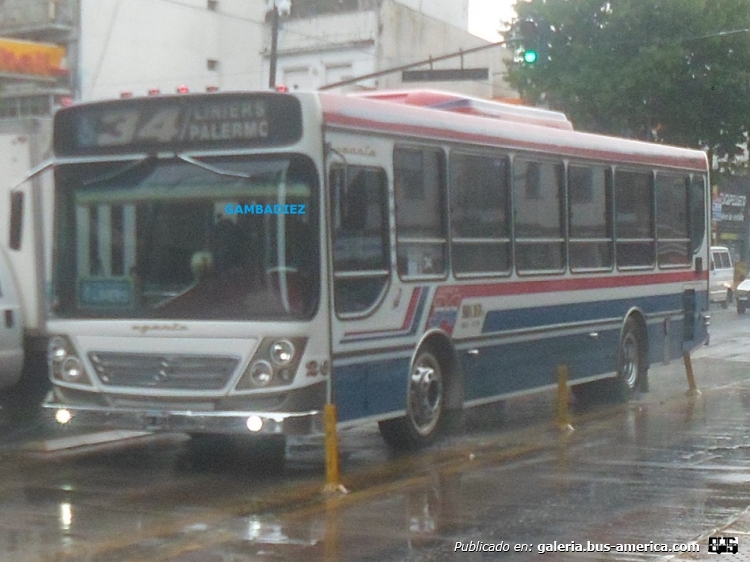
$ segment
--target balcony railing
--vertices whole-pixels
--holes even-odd
[[[22,37],[38,40],[56,41],[61,39],[60,34],[70,32],[74,27],[76,19],[77,4],[78,0],[4,0],[0,12],[0,35]]]
[[[301,0],[291,2],[291,12],[289,17],[292,19],[299,19],[316,17],[340,13],[368,11],[380,8],[382,0]]]

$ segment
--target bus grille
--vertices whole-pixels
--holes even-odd
[[[88,356],[102,384],[108,386],[195,390],[218,390],[225,387],[239,363],[239,358],[232,357],[184,355],[138,354],[91,352]]]

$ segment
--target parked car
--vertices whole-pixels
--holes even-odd
[[[733,261],[728,248],[720,246],[711,246],[711,260],[709,276],[709,296],[711,302],[720,303],[723,308],[727,308],[732,303],[734,295],[734,268]]]
[[[735,294],[736,307],[738,314],[744,314],[749,307],[750,309],[750,279],[745,279],[736,287]]]
[[[6,389],[16,384],[21,377],[24,360],[23,335],[23,320],[18,292],[6,257],[2,248],[0,248],[0,389]]]

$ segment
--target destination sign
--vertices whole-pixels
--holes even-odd
[[[230,93],[171,96],[156,98],[141,98],[84,104],[60,110],[55,116],[54,143],[55,154],[63,156],[131,152],[173,151],[235,147],[277,146],[296,142],[302,136],[301,109],[298,99],[285,94],[259,92],[250,94]]]

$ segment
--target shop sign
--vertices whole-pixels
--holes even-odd
[[[65,62],[65,48],[51,44],[0,38],[0,73],[21,74],[35,76],[52,77],[59,76],[66,73]]]

